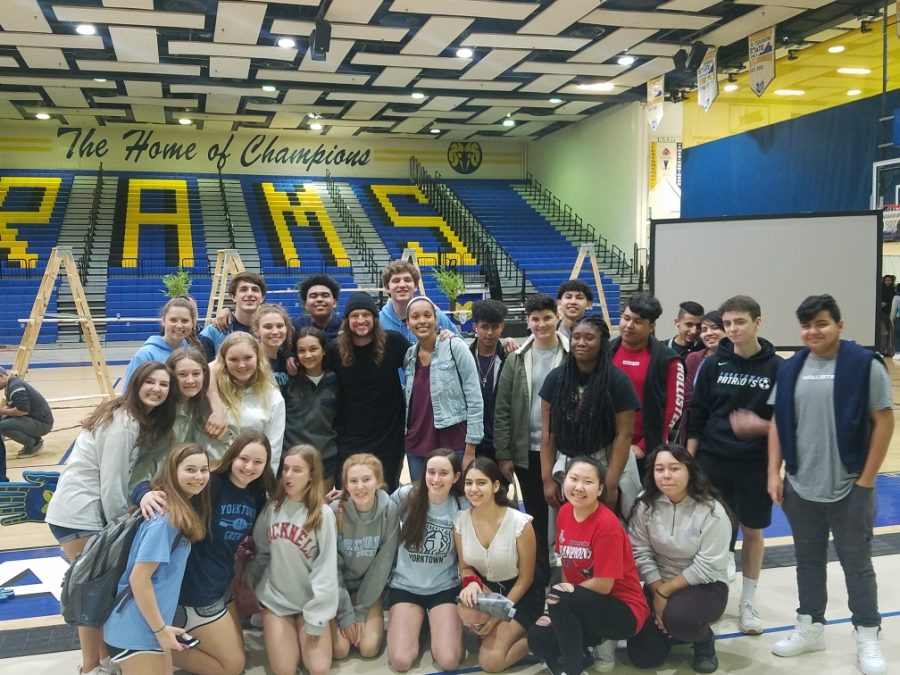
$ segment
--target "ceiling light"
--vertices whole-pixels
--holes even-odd
[[[437,128],[431,128],[430,131],[431,134],[439,134],[443,131],[441,129]]]
[[[871,70],[867,68],[848,67],[837,68],[837,72],[841,74],[854,75],[867,75],[871,73]]]
[[[841,45],[836,45],[829,47],[827,51],[830,53],[835,54],[841,53],[845,50],[845,46]]]
[[[632,65],[635,61],[635,57],[627,55],[624,55],[618,58],[617,63],[622,66],[628,66]]]
[[[181,125],[189,125],[193,123],[193,121],[189,118],[182,117],[184,118],[179,118],[178,123]]]
[[[420,92],[413,92],[411,95],[412,98],[416,100],[420,100],[425,98],[424,94]]]
[[[594,83],[579,84],[578,87],[584,89],[595,91],[612,91],[614,88],[614,84],[607,82],[596,82]]]
[[[502,125],[505,127],[514,127],[516,123],[515,122],[512,118],[507,118],[503,120]]]
[[[88,24],[79,24],[75,29],[78,34],[85,36],[91,36],[96,34],[96,29],[94,25]]]
[[[42,120],[46,120],[50,119],[50,115],[46,113],[40,112],[42,113],[38,113],[35,115],[36,119]]]
[[[861,94],[863,92],[859,89],[851,89],[847,91],[847,95],[850,96],[857,96]]]
[[[458,58],[462,58],[466,59],[470,58],[475,54],[471,48],[463,47],[456,50],[456,55]]]
[[[737,84],[733,83],[728,83],[722,88],[726,92],[731,92],[735,91],[739,88]]]
[[[779,89],[774,91],[774,94],[780,96],[800,96],[805,95],[805,91],[801,90],[787,89]]]
[[[553,104],[557,104],[562,103],[562,99],[557,97],[553,97],[547,100]]]
[[[318,131],[323,129],[323,125],[318,122],[314,122],[309,125],[311,130]]]
[[[94,82],[103,83],[107,82],[107,79],[105,78],[93,78],[93,80]]]
[[[315,112],[311,112],[307,114],[310,119],[318,119],[322,116],[321,115]]]
[[[276,87],[272,85],[262,85],[262,90],[266,92],[274,92],[276,91]]]
[[[277,40],[277,46],[286,49],[290,49],[296,47],[296,42],[293,38],[287,37],[282,37]]]

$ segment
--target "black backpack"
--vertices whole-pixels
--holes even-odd
[[[144,520],[139,510],[112,521],[90,539],[85,548],[75,559],[64,576],[60,601],[62,615],[67,624],[101,628],[113,611],[121,607],[133,597],[129,586],[117,594],[118,584],[127,567],[131,547],[140,526]],[[183,535],[179,534],[172,543],[172,552],[178,545]]]

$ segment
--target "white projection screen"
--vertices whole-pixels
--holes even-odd
[[[845,324],[843,336],[871,349],[876,343],[881,270],[881,213],[876,211],[867,212],[663,220],[651,221],[649,283],[651,291],[662,304],[663,314],[657,322],[656,335],[668,339],[675,332],[672,324],[679,304],[686,300],[698,301],[708,311],[715,309],[727,298],[739,294],[750,295],[760,303],[763,321],[760,334],[779,348],[790,349],[800,347],[799,326],[794,313],[801,301],[809,295],[829,293],[838,301]]]

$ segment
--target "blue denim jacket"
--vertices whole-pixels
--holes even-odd
[[[430,373],[430,386],[435,428],[442,429],[463,421],[467,422],[466,443],[478,444],[483,439],[483,402],[474,358],[462,339],[452,338],[448,340],[438,340],[432,358]],[[410,404],[415,374],[418,347],[416,343],[408,349],[404,360],[405,382],[404,386],[407,412]]]

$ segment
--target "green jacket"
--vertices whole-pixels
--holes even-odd
[[[508,356],[501,371],[496,394],[494,425],[494,443],[497,461],[513,460],[515,465],[525,468],[529,467],[531,391],[531,378],[532,368],[531,349],[534,339],[532,335],[513,353]],[[568,341],[562,334],[556,333],[561,345],[558,359],[554,366],[560,365],[569,351]]]

